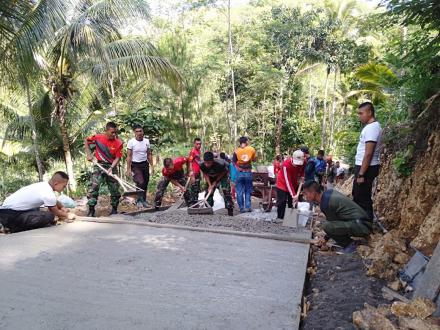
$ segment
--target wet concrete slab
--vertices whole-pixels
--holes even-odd
[[[309,246],[305,244],[266,239],[161,228],[154,228],[130,224],[116,224],[76,222],[69,224],[9,235],[0,237],[0,278],[1,288],[0,311],[0,329],[296,329],[299,323],[300,305],[307,263]]]

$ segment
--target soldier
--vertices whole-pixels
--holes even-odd
[[[105,134],[96,134],[85,139],[85,146],[86,156],[88,161],[93,161],[93,157],[90,145],[95,145],[95,157],[98,163],[108,171],[101,170],[98,166],[94,166],[88,193],[87,196],[89,209],[88,216],[93,217],[95,216],[95,208],[98,199],[100,186],[104,183],[106,183],[110,192],[112,209],[111,214],[117,214],[117,209],[121,195],[119,191],[119,183],[112,177],[108,174],[117,174],[117,165],[118,165],[122,156],[122,150],[123,144],[121,140],[117,138],[117,125],[111,121],[106,124],[106,129]]]
[[[188,157],[188,161],[190,166],[190,172],[189,174],[191,178],[190,194],[191,198],[190,205],[195,204],[198,200],[200,189],[201,174],[200,173],[200,166],[199,164],[201,160],[201,150],[202,142],[200,138],[195,138],[193,142],[194,142],[194,147],[190,152]]]
[[[185,175],[183,167],[186,164],[189,173],[189,168],[188,161],[186,157],[179,157],[174,160],[170,158],[165,158],[163,162],[162,177],[157,186],[155,197],[155,208],[158,209],[161,205],[164,194],[170,182],[181,190],[184,195],[183,196],[187,205],[191,204],[190,203],[190,194],[185,187],[186,183]]]
[[[228,216],[233,216],[233,203],[231,193],[231,189],[229,175],[229,163],[222,159],[215,159],[212,152],[209,151],[204,154],[203,158],[203,162],[200,163],[200,168],[204,176],[204,178],[207,184],[206,191],[210,194],[207,201],[212,207],[214,205],[214,201],[213,197],[214,193],[217,188],[222,191],[225,202],[225,207],[228,211]]]
[[[323,187],[315,181],[309,181],[304,184],[303,192],[307,201],[319,204],[321,211],[325,214],[327,222],[323,223],[322,227],[326,235],[320,243],[324,244],[330,238],[334,239],[338,245],[342,247],[344,253],[353,253],[356,249],[356,244],[351,238],[352,236],[359,237],[368,236],[372,229],[372,222],[365,211],[356,203],[347,197],[335,190],[329,189],[323,192]]]

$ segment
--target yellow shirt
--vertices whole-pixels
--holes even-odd
[[[252,162],[256,159],[256,152],[254,148],[250,146],[248,146],[244,148],[237,148],[235,152],[237,158],[237,162],[240,167],[246,167],[250,166]]]

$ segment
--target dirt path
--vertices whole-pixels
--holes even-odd
[[[307,299],[310,303],[310,309],[302,323],[302,330],[323,329],[355,329],[352,320],[352,313],[357,310],[363,309],[364,302],[376,307],[379,304],[390,303],[381,296],[381,288],[385,285],[384,281],[371,277],[366,276],[366,270],[361,259],[357,254],[345,255],[338,255],[333,252],[315,252],[314,257],[317,268],[317,272],[310,280],[306,290]]]

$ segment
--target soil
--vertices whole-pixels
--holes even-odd
[[[355,329],[352,320],[352,315],[354,311],[364,309],[364,302],[374,306],[390,303],[381,295],[381,289],[387,282],[373,277],[366,276],[366,269],[360,256],[356,253],[352,254],[340,255],[330,251],[313,251],[313,260],[317,267],[316,272],[309,280],[306,289],[306,301],[311,303],[306,316],[301,325],[301,329],[305,330],[318,329]]]

